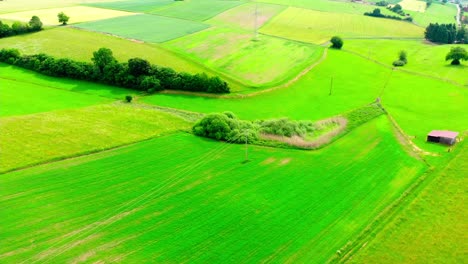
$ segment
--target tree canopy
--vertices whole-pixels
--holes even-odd
[[[59,23],[62,23],[62,25],[66,25],[68,22],[70,18],[70,17],[65,14],[64,12],[61,12],[57,14]]]
[[[468,60],[468,53],[464,48],[460,47],[452,47],[450,51],[446,56],[446,61],[448,60],[452,60],[451,64],[454,65],[459,65],[461,60]]]
[[[331,41],[332,44],[332,48],[341,49],[343,45],[344,42],[343,41],[341,37],[337,36],[333,36],[330,41]]]

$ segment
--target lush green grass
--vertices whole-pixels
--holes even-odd
[[[153,104],[207,113],[214,112],[233,111],[242,119],[257,119],[276,118],[285,116],[298,120],[318,120],[337,115],[373,102],[378,96],[391,70],[380,66],[354,55],[341,51],[329,50],[327,59],[290,87],[243,99],[228,99],[206,98],[182,95],[159,94],[142,98],[143,101]],[[332,95],[329,95],[331,80],[333,76],[333,83]]]
[[[141,14],[139,15],[129,16],[109,19],[92,22],[78,24],[77,27],[84,29],[121,36],[121,37],[149,42],[154,42],[158,43],[170,40],[208,28],[209,26],[205,24],[174,18],[152,15]],[[152,26],[144,26],[146,25],[154,25]]]
[[[110,2],[97,2],[93,1],[93,3],[85,3],[88,5],[97,7],[113,9],[129,11],[134,12],[150,13],[153,11],[157,10],[166,6],[174,3],[174,0],[160,0],[156,1],[152,0],[125,1],[117,1],[113,0]]]
[[[95,95],[84,94],[36,84],[21,80],[5,79],[0,76],[0,116],[11,116],[50,111],[58,109],[69,109],[97,104],[110,101],[108,99]],[[3,67],[1,66],[2,71],[3,75]]]
[[[286,9],[286,6],[276,5],[261,3],[247,3],[231,9],[218,15],[217,16],[205,22],[218,26],[229,27],[238,27],[242,29],[249,30],[254,30],[256,25],[259,28],[270,19],[285,9]],[[257,11],[257,20],[255,24],[255,11]]]
[[[40,259],[47,262],[97,261],[138,263],[150,259],[156,262],[226,263],[251,262],[305,262],[312,260],[323,263],[405,189],[425,167],[420,162],[405,153],[394,137],[387,119],[381,117],[357,129],[328,148],[313,152],[250,147],[250,162],[242,164],[244,147],[201,139],[188,134],[179,134],[145,142],[113,151],[6,174],[0,177],[0,204],[3,214],[0,220],[3,231],[0,235],[3,245],[0,249],[0,261],[5,262],[34,261]]]
[[[414,137],[413,141],[422,148],[435,152],[446,153],[447,148],[439,144],[426,143],[427,133],[433,130],[451,130],[460,132],[465,131],[468,127],[468,89],[451,85],[443,82],[406,74],[399,72],[395,72],[389,82],[382,96],[382,103],[390,113],[394,116],[398,123],[409,136]]]
[[[282,39],[265,36],[261,36],[255,41],[252,32],[223,28],[215,28],[207,30],[166,43],[164,46],[193,59],[200,61],[209,66],[236,78],[248,85],[253,86],[265,86],[277,84],[298,74],[299,72],[319,59],[323,52],[323,48],[316,46],[299,43]]]
[[[435,174],[435,179],[429,178],[432,180],[412,202],[398,214],[398,216],[394,219],[351,259],[350,263],[463,263],[466,258],[466,249],[468,245],[466,239],[466,221],[467,217],[466,204],[467,195],[464,187],[468,184],[466,176],[468,172],[468,149],[464,143],[464,146],[458,146],[453,158],[442,171]]]
[[[398,59],[398,55],[401,50],[406,50],[408,57],[408,63],[400,69],[407,70],[419,74],[423,74],[456,82],[457,84],[468,86],[468,63],[462,63],[462,65],[456,66],[450,65],[450,61],[445,61],[445,56],[454,45],[431,45],[419,40],[347,40],[342,49],[358,53],[364,57],[376,60],[389,66],[392,66],[392,62]]]
[[[36,73],[36,72],[13,66],[1,63],[0,64],[0,78],[4,79],[4,81],[14,81],[22,83],[26,85],[34,85],[42,87],[47,90],[51,88],[67,90],[72,92],[88,94],[117,99],[122,99],[127,95],[133,95],[137,93],[137,91],[95,83],[62,78],[52,77]],[[39,88],[38,89],[37,93],[40,93]]]
[[[155,11],[151,13],[160,15],[192,20],[199,21],[203,21],[213,17],[229,9],[247,2],[243,1],[237,0],[234,1],[214,0],[185,0],[183,1],[177,1],[171,5],[161,9]]]
[[[365,12],[369,12],[376,8],[375,6],[363,4],[357,2],[345,1],[319,0],[260,0],[260,2],[270,3],[288,6],[298,7],[320,11],[340,13],[344,13],[357,14],[361,15]],[[392,12],[386,10],[385,8],[381,8],[382,13],[389,14]],[[394,0],[386,1],[391,2],[396,1]],[[374,0],[370,1],[375,2]],[[398,2],[400,0],[396,0]]]
[[[18,20],[28,22],[34,14],[39,17],[42,22],[46,25],[59,25],[57,14],[63,12],[70,17],[69,24],[91,21],[106,19],[110,18],[134,15],[134,13],[97,8],[81,6],[74,6],[72,7],[67,7],[46,9],[26,11],[1,15],[0,14],[0,19]]]
[[[131,104],[118,103],[94,106],[71,110],[65,110],[22,116],[0,118],[0,172],[37,163],[75,155],[106,149],[112,147],[145,139],[181,129],[190,129],[190,124],[172,115],[158,111],[140,108]],[[53,138],[53,144],[50,143]]]
[[[431,23],[456,23],[455,17],[457,12],[457,8],[452,4],[448,4],[444,5],[437,3],[435,0],[433,3],[424,13],[412,11],[408,11],[407,13],[410,13],[414,19],[414,23],[415,23],[423,27],[427,27]]]
[[[330,13],[290,7],[274,18],[259,30],[263,33],[282,37],[297,40],[320,44],[328,41],[333,35],[339,35],[344,38],[423,38],[423,29],[407,22],[350,14]]]

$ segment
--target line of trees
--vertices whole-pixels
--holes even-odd
[[[8,37],[10,36],[19,35],[32,32],[36,32],[42,30],[43,24],[38,16],[33,16],[28,23],[20,22],[18,21],[14,22],[11,26],[8,24],[1,21],[0,22],[0,38]]]
[[[0,61],[52,76],[69,78],[103,83],[151,93],[165,89],[174,90],[180,90],[213,93],[230,93],[229,85],[218,77],[209,77],[205,73],[197,74],[191,74],[183,72],[177,72],[170,68],[152,65],[146,60],[139,58],[135,58],[129,59],[127,63],[120,63],[115,59],[111,50],[107,48],[101,48],[93,53],[92,63],[75,61],[67,58],[55,58],[52,56],[44,54],[26,55],[21,55],[17,49],[4,49],[0,50]]]
[[[411,22],[413,21],[412,17],[408,16],[401,18],[403,17],[392,15],[386,15],[382,14],[380,9],[378,8],[377,8],[372,11],[374,12],[365,12],[364,15],[369,16],[383,18],[398,20],[408,21]]]
[[[458,27],[454,24],[446,24],[430,23],[425,32],[425,38],[431,42],[447,44],[458,43],[463,43],[468,44],[468,32],[465,27],[456,28]]]

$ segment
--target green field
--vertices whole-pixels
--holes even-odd
[[[236,0],[232,1],[216,0],[187,0],[183,1],[161,0],[159,1],[144,0],[140,1],[118,1],[107,3],[108,2],[100,3],[92,3],[87,5],[99,7],[135,12],[139,12],[183,19],[185,20],[202,21],[206,20],[236,6],[240,5],[247,2]]]
[[[92,22],[83,23],[76,25],[78,28],[115,35],[122,37],[141,41],[158,43],[163,42],[183,36],[208,28],[209,26],[201,23],[174,18],[152,15],[141,14],[137,15],[124,17],[114,18]],[[153,27],[146,27],[141,25],[158,25]]]
[[[282,11],[287,8],[285,6],[268,4],[262,3],[247,3],[231,9],[222,13],[206,22],[217,26],[230,27],[238,27],[242,29],[249,30],[253,30],[257,27],[260,27],[270,19]],[[255,22],[255,13],[257,10],[257,17]]]
[[[0,98],[0,117],[12,116],[43,112],[59,109],[67,109],[86,106],[108,102],[109,99],[95,95],[84,94],[60,89],[55,87],[40,85],[21,80],[7,79],[0,77],[0,94],[2,95]],[[0,64],[1,73],[3,73],[3,66]]]
[[[39,17],[42,22],[46,25],[59,25],[57,14],[63,12],[70,17],[69,24],[106,19],[132,15],[136,15],[133,13],[97,8],[81,6],[74,6],[72,7],[67,7],[46,9],[4,14],[5,15],[0,15],[0,19],[16,20],[21,21],[28,22],[34,14]]]
[[[137,57],[144,58],[152,63],[172,68],[178,71],[184,71],[192,73],[197,73],[205,71],[210,71],[199,64],[190,62],[155,44],[145,43],[139,43],[116,37],[82,30],[65,27],[61,27],[30,34],[6,38],[0,40],[0,48],[16,48],[25,54],[29,54],[46,53],[58,57],[75,59],[81,61],[91,61],[94,52],[101,47],[106,47],[111,49],[115,57],[121,61],[126,61],[131,58]],[[72,39],[77,41],[68,41]]]
[[[243,146],[219,143],[184,134],[165,137],[109,152],[6,174],[0,178],[1,207],[4,215],[0,220],[0,225],[8,232],[1,232],[0,237],[4,244],[0,249],[0,261],[5,262],[32,261],[61,262],[86,261],[91,262],[106,261],[140,262],[149,259],[159,262],[236,262],[292,261],[301,262],[312,259],[323,263],[406,188],[424,168],[420,162],[406,154],[394,137],[387,119],[383,116],[359,128],[332,146],[316,152],[309,152],[256,147],[251,147],[251,162],[242,164]]]
[[[256,40],[254,40],[254,33],[245,31],[219,28],[214,28],[171,41],[164,44],[164,46],[194,60],[201,61],[206,65],[234,77],[247,85],[254,86],[263,86],[276,84],[293,77],[305,68],[318,60],[322,54],[323,48],[317,46],[309,45],[267,36],[261,36]]]
[[[298,120],[318,120],[341,114],[352,109],[357,108],[375,101],[384,85],[390,70],[348,53],[329,49],[327,59],[308,73],[290,87],[273,91],[252,97],[229,99],[208,98],[185,95],[159,94],[142,98],[142,101],[153,104],[199,112],[207,113],[214,112],[231,111],[243,119],[260,119],[286,117]],[[344,61],[343,66],[338,73],[335,66]],[[329,95],[331,79],[333,77],[332,95]],[[358,73],[360,78],[355,78]]]
[[[432,130],[449,130],[461,132],[466,131],[468,127],[468,89],[451,85],[443,82],[406,74],[399,72],[395,72],[390,80],[382,96],[382,103],[395,118],[408,136],[414,137],[413,141],[421,147],[442,154],[446,153],[446,146],[435,144],[426,143],[426,135]]]
[[[55,111],[30,115],[0,118],[0,172],[33,164],[106,149],[113,147],[138,141],[182,129],[188,130],[190,127],[188,123],[169,114],[153,110],[138,107],[130,104],[114,103],[69,110]],[[49,144],[52,137],[55,144]],[[25,143],[25,139],[35,138]]]
[[[464,263],[466,256],[466,250],[468,246],[465,233],[467,216],[466,203],[466,191],[462,186],[467,186],[468,162],[468,150],[465,143],[454,155],[451,160],[441,172],[437,172],[433,179],[410,204],[371,241],[348,262],[351,263]]]
[[[375,7],[375,6],[364,4],[357,2],[347,1],[313,0],[259,0],[262,2],[276,4],[280,5],[297,7],[314,10],[327,12],[342,13],[357,14],[361,15],[365,12],[371,12]],[[387,9],[382,8],[382,13],[387,14],[391,14],[391,12],[386,10]],[[396,0],[385,1],[388,2],[393,2]],[[375,2],[375,0],[367,1],[368,2]]]
[[[408,11],[414,11],[422,13],[424,13],[426,9],[426,5],[427,5],[425,1],[415,0],[402,0],[402,1],[398,3],[402,6],[403,10]]]
[[[184,1],[178,1],[169,6],[162,9],[157,10],[150,13],[166,16],[197,21],[203,21],[213,17],[229,9],[247,2],[243,1],[237,0],[232,1],[216,0],[186,0]]]
[[[408,63],[403,67],[397,68],[406,71],[410,71],[416,74],[421,74],[435,77],[455,82],[460,85],[468,86],[468,75],[464,73],[468,71],[467,63],[457,66],[450,65],[450,61],[445,61],[445,56],[454,45],[436,45],[428,44],[420,40],[348,40],[342,49],[355,52],[366,58],[378,61],[388,66],[392,66],[392,62],[398,59],[398,55],[401,50],[407,51]]]
[[[125,1],[118,1],[113,0],[109,1],[99,2],[94,1],[91,3],[85,3],[88,5],[96,7],[112,9],[143,13],[150,13],[153,11],[157,10],[166,6],[174,3],[174,0],[160,0],[156,1],[152,0]]]
[[[65,90],[76,93],[80,93],[78,97],[83,99],[84,94],[89,94],[94,96],[98,96],[117,99],[123,99],[125,95],[133,95],[137,93],[137,91],[117,87],[94,83],[63,78],[52,77],[44,75],[31,71],[5,64],[0,63],[0,78],[4,81],[13,81],[27,85],[31,85],[39,87],[45,87],[45,89],[56,89]],[[17,93],[12,89],[8,89],[9,93]],[[40,93],[40,88],[37,88],[37,93]]]
[[[412,11],[407,11],[407,13],[411,14],[414,19],[414,23],[423,27],[427,27],[431,23],[456,23],[455,17],[457,12],[457,8],[452,4],[443,5],[438,3],[435,1],[424,13]]]
[[[423,38],[423,29],[407,22],[350,14],[330,13],[289,7],[265,25],[260,31],[266,34],[302,41],[319,44],[328,42],[333,35],[339,35],[344,38]]]

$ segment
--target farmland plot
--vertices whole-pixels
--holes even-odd
[[[327,42],[333,35],[339,35],[344,38],[423,38],[423,29],[407,22],[376,18],[360,15],[332,13],[322,12],[290,7],[274,18],[260,30],[263,33],[295,40],[304,41],[319,44]]]
[[[236,78],[248,85],[255,86],[262,86],[275,84],[296,75],[303,69],[317,61],[322,54],[323,49],[321,47],[265,36],[259,36],[256,40],[251,32],[229,29],[215,28],[169,42],[164,44],[164,46],[190,57]]]
[[[84,29],[121,36],[129,39],[133,39],[148,42],[163,42],[196,32],[208,28],[210,25],[180,19],[151,15],[142,14],[140,15],[109,19],[93,22],[78,24],[77,27]]]
[[[5,243],[0,249],[0,262],[34,261],[71,262],[75,260],[94,262],[99,261],[111,262],[116,260],[133,263],[151,259],[157,262],[191,262],[198,263],[215,262],[310,261],[325,262],[410,184],[425,167],[420,162],[406,154],[394,137],[387,119],[383,116],[360,127],[328,148],[315,152],[252,147],[250,151],[251,162],[242,163],[244,147],[202,139],[186,134],[175,135],[145,142],[121,149],[7,174],[0,178],[0,205],[4,213],[0,223],[4,231],[0,236]]]
[[[61,24],[58,22],[57,13],[63,12],[70,17],[69,24],[73,24],[83,22],[93,21],[126,16],[135,15],[135,13],[126,12],[106,9],[89,7],[81,6],[75,6],[71,7],[55,8],[38,10],[26,11],[15,13],[11,13],[0,15],[0,19],[17,20],[27,22],[31,19],[32,16],[38,16],[42,22],[46,25],[56,25]]]

